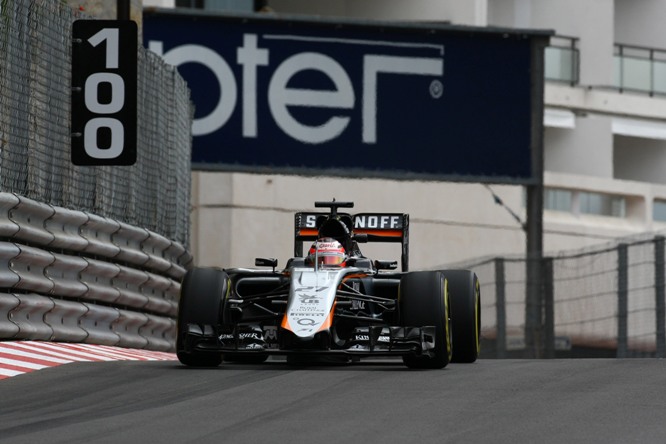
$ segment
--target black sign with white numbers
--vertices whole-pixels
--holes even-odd
[[[100,20],[76,20],[73,25],[72,62],[72,105],[71,110],[72,132],[72,162],[76,165],[133,165],[136,161],[137,115],[137,24],[132,21]]]

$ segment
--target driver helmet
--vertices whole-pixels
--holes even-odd
[[[313,266],[316,258],[318,266],[334,266],[343,267],[346,265],[347,255],[341,243],[332,238],[320,238],[311,247],[305,261],[307,265]]]

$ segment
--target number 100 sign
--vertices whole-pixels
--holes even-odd
[[[137,25],[133,21],[95,20],[78,20],[73,23],[71,119],[72,124],[71,155],[73,164],[86,166],[99,165],[132,165],[136,162],[137,110]]]

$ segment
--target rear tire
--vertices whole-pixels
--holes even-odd
[[[450,297],[450,306],[452,325],[453,354],[451,363],[472,363],[477,360],[480,350],[480,332],[481,318],[480,295],[480,286],[478,278],[471,270],[444,270],[443,272],[448,282]]]
[[[228,276],[224,271],[213,268],[195,268],[187,272],[182,283],[177,322],[177,339],[176,343],[177,357],[182,364],[195,367],[218,367],[222,361],[222,354],[218,352],[205,352],[190,350],[186,348],[185,337],[186,329],[188,324],[208,325],[217,326],[220,322],[223,303],[228,287]]]
[[[435,344],[434,357],[422,356],[404,356],[403,361],[409,368],[430,369],[442,369],[450,362],[452,356],[451,327],[449,312],[449,299],[447,282],[443,274],[438,271],[423,271],[409,273],[402,277],[400,284],[399,302],[401,317],[401,325],[409,327],[435,326]]]

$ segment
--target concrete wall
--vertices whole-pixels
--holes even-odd
[[[395,181],[368,179],[331,178],[235,173],[193,172],[192,249],[197,265],[220,266],[253,266],[255,257],[275,257],[284,265],[293,254],[294,212],[314,210],[314,201],[321,200],[355,201],[353,212],[404,212],[410,214],[410,269],[428,268],[483,257],[525,253],[525,236],[519,224],[505,208],[495,203],[491,191],[482,184]],[[666,187],[655,187],[650,184],[560,173],[547,172],[545,181],[548,186],[622,195],[628,198],[628,217],[622,218],[584,215],[553,211],[545,211],[544,234],[544,250],[551,253],[606,242],[616,237],[633,235],[652,229],[650,208],[652,196],[666,198]],[[523,188],[519,186],[491,185],[491,190],[499,196],[506,205],[524,220]],[[367,256],[378,259],[399,259],[400,251],[398,244],[363,244],[362,249]]]
[[[633,137],[615,136],[614,158],[615,170],[615,177],[622,179],[641,181],[663,184],[666,184],[666,141],[662,140],[657,140],[641,139]]]
[[[488,10],[488,23],[497,26],[515,26],[529,28],[552,29],[558,35],[579,38],[580,60],[580,83],[584,85],[604,86],[611,85],[613,78],[613,51],[615,20],[613,1],[607,0],[490,0]]]
[[[609,178],[613,178],[613,167],[611,121],[610,117],[598,115],[590,115],[582,117],[577,117],[575,129],[546,128],[544,136],[545,158],[545,170],[550,171]]]
[[[659,49],[666,50],[666,28],[663,23],[666,19],[666,3],[662,0],[641,0],[638,2],[635,0],[615,0],[615,18],[614,22],[615,30],[615,42],[618,43],[651,47]]]
[[[491,193],[484,185],[428,182],[399,182],[376,179],[355,179],[203,172],[193,172],[192,252],[200,265],[236,266],[252,266],[256,257],[276,257],[282,265],[293,255],[294,212],[314,209],[314,202],[320,200],[355,201],[353,212],[408,212],[411,218],[410,235],[412,268],[424,267],[488,255],[525,252],[525,238],[519,225],[504,208],[495,204]],[[522,188],[515,186],[491,186],[512,210],[522,214]],[[362,244],[362,250],[372,258],[397,259],[401,256],[398,244]]]
[[[397,20],[449,21],[456,24],[462,24],[483,26],[487,24],[487,0],[469,0],[462,2],[457,0],[309,0],[271,0],[270,5],[277,13],[290,13],[313,14],[328,16],[341,16],[368,19]]]

